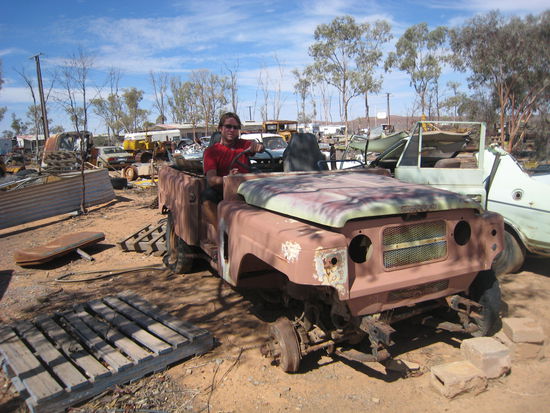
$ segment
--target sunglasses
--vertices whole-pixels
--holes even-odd
[[[222,126],[227,129],[239,130],[240,128],[240,126],[236,125],[226,124]]]

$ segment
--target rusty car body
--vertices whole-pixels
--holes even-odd
[[[224,280],[235,287],[254,288],[278,299],[294,312],[290,318],[281,318],[272,325],[272,340],[262,350],[288,372],[297,372],[302,356],[321,349],[342,354],[346,345],[359,345],[364,359],[382,360],[388,357],[394,322],[440,307],[457,316],[451,320],[435,320],[438,327],[478,335],[491,334],[497,326],[500,292],[497,281],[490,269],[492,261],[502,248],[503,222],[501,215],[481,211],[477,203],[463,196],[446,191],[396,180],[384,169],[358,169],[327,171],[300,171],[233,175],[224,177],[223,199],[218,206],[218,229],[208,223],[202,212],[200,195],[207,182],[202,174],[172,166],[161,169],[159,176],[159,206],[167,216],[167,253],[164,263],[177,273],[189,272],[196,257],[204,257]]]

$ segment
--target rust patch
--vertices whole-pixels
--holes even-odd
[[[318,280],[322,285],[326,285],[334,287],[342,297],[348,293],[347,279],[348,281],[347,262],[347,254],[345,249],[339,248],[326,249],[318,248],[315,252],[315,269],[314,278]]]

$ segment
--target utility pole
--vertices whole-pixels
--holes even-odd
[[[390,93],[386,93],[387,101],[387,121],[388,125],[391,125],[390,116],[390,103],[389,96],[390,98]]]
[[[44,144],[49,137],[49,131],[47,115],[45,100],[44,98],[43,85],[41,73],[39,53],[39,54],[33,56],[36,62],[37,80],[41,105],[42,121],[44,136]],[[38,162],[38,153],[39,149],[38,140],[38,132],[37,135],[36,145],[37,144],[36,152],[37,164]]]
[[[251,112],[251,106],[250,105],[248,106],[249,112],[249,120],[252,121]]]

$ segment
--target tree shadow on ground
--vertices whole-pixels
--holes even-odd
[[[23,228],[6,233],[2,234],[0,234],[0,238],[4,238],[5,237],[18,235],[26,232],[48,227],[71,219],[74,218],[74,215],[69,215],[60,218],[54,221],[44,223],[40,224],[37,224],[31,227]]]
[[[532,272],[541,276],[550,277],[550,258],[546,257],[531,256],[527,256],[527,257],[522,267],[522,270]]]
[[[13,271],[11,270],[5,270],[7,271],[2,270],[1,272],[0,270],[0,300],[4,295],[6,291],[13,276]],[[0,411],[2,411],[1,408]]]

